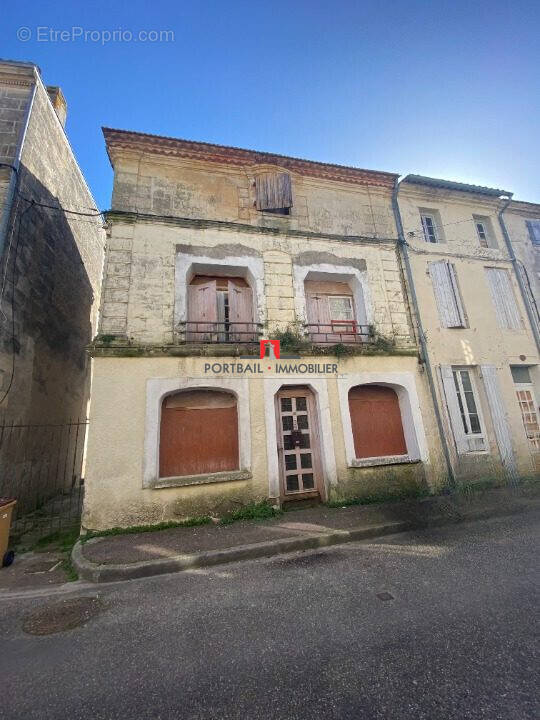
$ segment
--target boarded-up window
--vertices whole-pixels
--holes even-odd
[[[509,329],[518,330],[522,328],[521,320],[511,282],[510,276],[507,270],[499,268],[485,268],[499,326],[503,329]]]
[[[349,393],[349,406],[356,458],[395,456],[408,454],[404,435],[398,396],[393,389],[385,386],[369,385],[352,387]]]
[[[289,211],[292,206],[292,193],[290,176],[286,173],[276,173],[264,173],[257,176],[255,180],[256,196],[256,206],[258,210],[264,211],[289,213]]]
[[[466,326],[465,314],[457,282],[457,277],[454,265],[446,261],[429,262],[429,271],[432,281],[438,312],[442,328],[462,328]]]
[[[192,390],[165,397],[162,406],[160,434],[160,477],[172,477],[220,472],[239,469],[238,415],[236,397],[224,391],[208,390]]]

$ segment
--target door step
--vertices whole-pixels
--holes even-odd
[[[317,495],[316,497],[302,498],[286,499],[288,498],[283,499],[282,505],[282,509],[284,512],[296,510],[307,509],[319,506],[321,503],[321,498]]]

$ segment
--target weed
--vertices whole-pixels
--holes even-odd
[[[334,508],[357,505],[363,505],[394,502],[414,498],[421,498],[426,496],[430,493],[424,488],[416,487],[414,488],[406,488],[387,493],[383,492],[373,493],[358,497],[346,498],[330,500],[325,504],[329,507]]]
[[[282,514],[283,511],[272,506],[267,501],[261,501],[263,502],[250,504],[228,513],[221,518],[220,524],[225,525],[231,524],[238,521],[247,520],[262,520],[271,518]]]
[[[151,532],[181,527],[191,527],[209,524],[213,520],[208,516],[196,516],[182,521],[171,521],[163,522],[151,525],[147,525],[123,527],[116,527],[100,531],[88,531],[85,535],[80,538],[82,543],[96,537],[102,537]]]

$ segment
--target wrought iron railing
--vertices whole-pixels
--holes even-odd
[[[179,337],[180,342],[193,343],[239,343],[243,344],[254,343],[258,343],[262,333],[262,324],[258,323],[232,322],[185,321],[178,324]]]
[[[353,321],[331,321],[330,323],[322,324],[309,323],[305,325],[306,332],[311,342],[316,345],[334,345],[338,344],[355,345],[372,343],[374,339],[371,327],[368,325],[361,325]]]

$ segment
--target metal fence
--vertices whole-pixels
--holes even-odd
[[[29,532],[34,540],[59,530],[78,526],[80,522],[84,489],[84,481],[82,474],[86,433],[88,420],[78,420],[62,424],[29,425],[9,423],[0,419],[0,496],[16,498],[17,502],[12,522],[12,534],[16,541]]]

